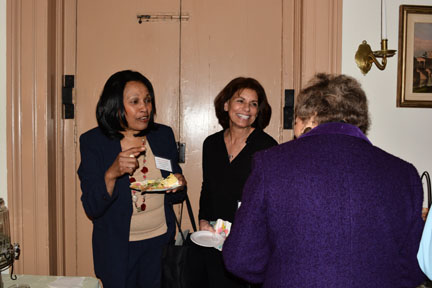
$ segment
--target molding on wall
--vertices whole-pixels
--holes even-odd
[[[7,56],[7,144],[9,153],[7,161],[8,169],[8,195],[11,218],[12,241],[21,244],[21,257],[16,263],[17,273],[49,275],[50,271],[49,266],[49,204],[48,193],[49,189],[48,176],[48,144],[49,140],[48,127],[49,111],[48,98],[50,87],[50,80],[48,52],[48,0],[19,1],[15,0],[7,0],[7,41],[8,45]]]
[[[6,0],[0,0],[0,195],[5,201],[8,205],[7,192],[7,160],[6,127],[6,113],[7,109],[6,102],[6,97],[7,93],[6,88],[6,52],[7,48],[6,39],[6,17],[7,13],[6,6]]]
[[[62,157],[62,168],[63,173],[62,178],[63,181],[61,190],[63,193],[63,197],[61,205],[64,219],[68,221],[63,221],[63,246],[64,252],[61,264],[63,267],[61,268],[65,275],[73,276],[78,275],[78,266],[77,231],[77,212],[78,207],[78,203],[79,196],[77,194],[78,177],[76,172],[78,160],[76,158],[77,152],[76,123],[75,119],[63,119],[61,130],[62,134],[57,136],[62,140],[63,153],[58,157]],[[77,0],[61,0],[63,4],[62,11],[63,22],[62,37],[63,45],[62,50],[58,52],[62,54],[63,60],[62,75],[76,75],[76,59],[77,17]],[[74,175],[74,177],[68,177],[65,175]]]

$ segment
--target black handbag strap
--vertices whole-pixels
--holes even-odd
[[[187,194],[186,195],[185,200],[186,202],[188,213],[192,227],[195,233],[197,230],[197,229],[195,221],[193,214],[193,212],[189,198]]]
[[[186,203],[188,213],[194,232],[197,231],[195,220],[193,215],[193,211],[191,205],[188,195],[186,193],[185,200],[181,204],[180,221],[177,217],[174,212],[173,206],[171,204],[171,209],[172,209],[175,216],[175,220],[181,236],[183,241],[185,241],[185,236],[184,238],[183,232],[181,228],[181,222],[183,211],[183,206],[185,201]]]
[[[425,170],[421,176],[421,179],[422,181],[424,176],[426,179],[426,184],[428,192],[428,207],[429,209],[432,203],[432,196],[431,185],[431,181],[429,173],[426,171]]]

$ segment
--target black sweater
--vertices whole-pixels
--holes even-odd
[[[203,176],[203,180],[200,200],[199,219],[211,221],[215,221],[219,218],[232,222],[238,206],[238,201],[241,201],[243,187],[251,171],[251,166],[253,155],[256,152],[277,145],[277,143],[272,137],[261,130],[255,129],[249,136],[246,141],[246,145],[233,161],[229,162],[228,155],[224,139],[224,131],[220,131],[207,137],[203,145],[203,156],[202,160]]]

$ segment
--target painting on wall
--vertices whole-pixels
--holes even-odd
[[[398,70],[397,107],[427,107],[432,108],[432,6],[401,5],[399,13],[399,37]]]

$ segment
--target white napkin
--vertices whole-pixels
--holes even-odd
[[[228,235],[229,235],[232,223],[231,222],[220,219],[217,219],[217,221],[212,221],[210,224],[212,225],[216,232],[214,233],[219,234],[225,239]],[[223,243],[222,244],[216,247],[213,247],[221,251],[222,251]]]
[[[50,283],[47,285],[51,288],[82,288],[83,286],[84,277],[61,277]]]

